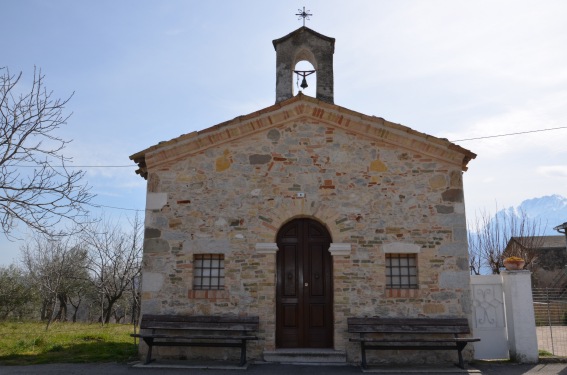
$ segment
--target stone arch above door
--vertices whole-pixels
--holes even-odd
[[[330,234],[332,242],[339,242],[341,237],[341,231],[342,225],[347,218],[337,212],[332,208],[325,205],[311,202],[307,197],[300,199],[296,199],[283,203],[277,207],[265,212],[260,213],[258,217],[260,224],[258,230],[259,242],[264,243],[275,243],[277,234],[281,227],[292,220],[300,218],[308,218],[316,221],[323,225]]]

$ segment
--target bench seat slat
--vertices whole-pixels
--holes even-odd
[[[457,349],[456,345],[421,345],[411,344],[409,345],[398,346],[392,345],[394,346],[372,346],[370,345],[365,347],[366,349],[375,350],[455,350]]]
[[[192,342],[184,341],[166,342],[162,342],[158,341],[151,344],[154,346],[164,346],[187,347],[217,347],[242,348],[244,344],[233,342]]]
[[[350,341],[355,342],[365,342],[388,343],[394,343],[417,342],[445,342],[449,343],[462,342],[476,342],[481,340],[478,338],[453,338],[441,339],[443,338],[435,339],[388,339],[366,338],[351,338]]]
[[[235,330],[233,331],[246,330],[253,331],[258,330],[259,322],[259,317],[255,316],[251,317],[212,316],[156,315],[147,315],[146,313],[143,317],[140,329],[161,329],[194,330]]]
[[[252,336],[246,335],[248,336],[227,335],[223,336],[217,335],[198,335],[184,336],[176,335],[154,334],[131,334],[132,337],[148,338],[161,339],[180,339],[184,340],[199,339],[212,339],[235,340],[256,340],[259,338],[256,336]]]
[[[156,315],[146,314],[143,316],[143,320],[148,323],[155,322],[159,323],[166,322],[172,322],[185,323],[192,322],[205,324],[218,323],[236,323],[240,324],[245,323],[258,323],[260,318],[256,316],[250,317],[224,316],[202,316],[180,315]]]
[[[470,330],[467,319],[461,318],[450,318],[446,319],[434,318],[411,318],[407,319],[395,318],[380,318],[373,317],[369,318],[348,318],[348,331],[351,333],[369,333],[373,332],[396,333],[413,333],[417,334],[442,333],[448,333],[469,334]]]
[[[426,334],[431,334],[438,333],[443,334],[445,333],[450,334],[454,333],[465,334],[471,333],[468,327],[439,326],[421,326],[415,327],[407,325],[395,327],[394,326],[372,325],[367,325],[363,326],[353,326],[349,327],[349,333],[372,333],[376,332],[391,333],[403,333]]]
[[[254,331],[258,329],[258,325],[242,324],[223,325],[215,324],[209,325],[205,324],[193,323],[186,324],[176,323],[169,323],[164,324],[145,324],[144,326],[140,326],[141,329],[150,329],[173,330],[190,330],[213,331]]]
[[[396,318],[386,318],[372,317],[356,318],[352,317],[348,319],[348,324],[373,324],[373,322],[379,322],[383,324],[394,325],[410,325],[414,326],[425,325],[437,325],[442,326],[446,325],[459,326],[463,325],[468,326],[468,322],[466,318]]]

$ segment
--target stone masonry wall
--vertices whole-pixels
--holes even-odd
[[[352,246],[351,254],[333,256],[335,349],[347,350],[349,360],[358,361],[358,347],[348,342],[346,319],[352,316],[442,316],[461,317],[470,315],[467,243],[461,168],[414,151],[397,148],[314,120],[290,122],[223,145],[213,146],[161,170],[149,170],[143,278],[143,313],[172,313],[260,315],[260,341],[249,346],[249,358],[261,358],[261,351],[275,349],[275,254],[257,252],[256,243],[274,243],[281,224],[298,217],[310,217],[323,223],[331,234],[333,243],[346,243]],[[385,246],[409,246],[417,247],[419,289],[389,290],[385,288]],[[225,291],[192,291],[193,255],[202,253],[225,253]],[[158,355],[176,354],[178,349],[160,349]],[[223,358],[235,352],[215,349]],[[304,198],[297,197],[299,192],[306,193]]]

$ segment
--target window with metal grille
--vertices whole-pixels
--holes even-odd
[[[193,271],[193,289],[198,290],[224,290],[224,254],[194,254]]]
[[[417,254],[386,254],[386,287],[392,289],[414,289],[418,288],[417,281]]]

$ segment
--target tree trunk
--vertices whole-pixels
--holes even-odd
[[[72,322],[76,324],[79,307],[82,301],[80,296],[79,294],[77,304],[75,305],[72,300],[73,299],[69,298],[69,302],[72,306],[74,308],[74,312],[72,318]]]
[[[109,299],[107,296],[107,300],[108,304],[104,312],[104,320],[105,324],[108,324],[112,315],[112,309],[115,303],[120,297],[120,296]]]
[[[47,298],[43,299],[40,316],[41,321],[45,321],[51,318],[53,312],[51,303]]]
[[[67,305],[67,295],[64,293],[60,293],[57,297],[59,301],[59,309],[54,319],[53,320],[62,322],[66,322],[67,320],[67,310],[68,312]]]

